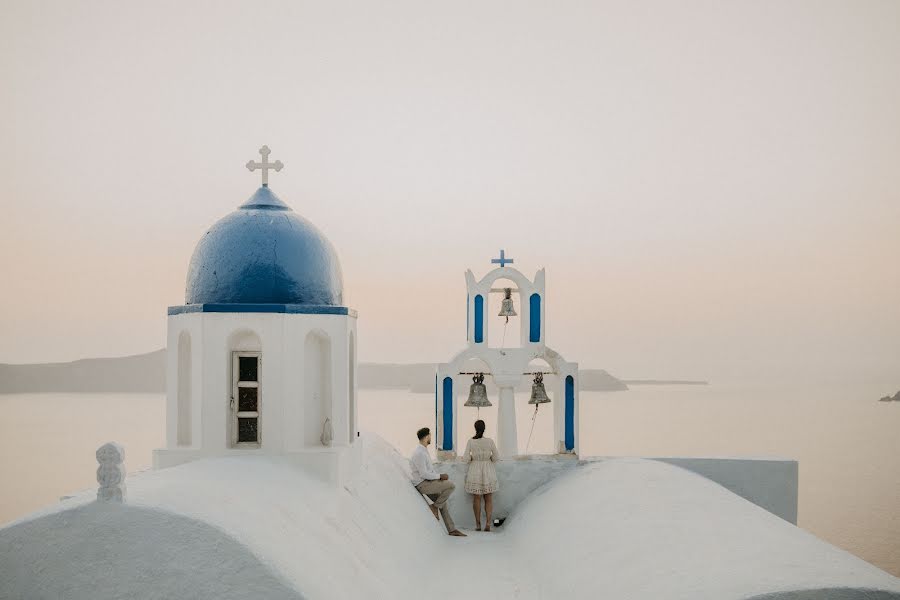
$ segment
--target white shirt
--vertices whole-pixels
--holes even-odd
[[[436,480],[440,479],[440,475],[434,469],[432,461],[427,450],[423,445],[419,444],[414,451],[410,459],[411,475],[411,480],[414,486],[417,486],[426,480]]]

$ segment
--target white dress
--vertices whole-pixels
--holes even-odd
[[[470,439],[467,444],[462,459],[469,463],[465,484],[465,491],[472,494],[487,494],[497,492],[499,484],[494,463],[500,457],[493,439],[483,437],[479,439]]]

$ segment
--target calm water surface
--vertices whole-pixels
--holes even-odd
[[[800,462],[800,526],[896,575],[900,575],[900,403],[878,403],[877,398],[889,392],[878,386],[779,387],[710,385],[706,386],[636,386],[627,392],[581,394],[582,455],[639,455],[775,456],[795,458]],[[0,482],[0,524],[55,501],[67,492],[95,486],[95,448],[113,439],[125,445],[128,472],[150,468],[151,450],[164,442],[164,399],[163,395],[115,394],[34,394],[0,396]],[[360,390],[361,428],[378,433],[406,454],[414,447],[416,428],[434,425],[433,397],[397,391]],[[518,397],[520,450],[541,453],[551,452],[552,411],[547,406],[537,414],[529,443],[533,414],[524,395]],[[480,411],[488,426],[487,435],[495,435],[496,407]],[[464,409],[460,417],[460,436],[476,418],[475,409]]]

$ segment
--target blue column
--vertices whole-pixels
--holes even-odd
[[[442,450],[449,451],[453,451],[453,380],[450,376],[443,378],[443,431]]]
[[[435,393],[434,397],[435,401],[435,436],[436,438],[440,430],[439,425],[440,398],[438,391],[438,375],[436,372],[435,379]]]
[[[541,298],[539,294],[535,293],[529,297],[530,309],[530,324],[529,341],[533,343],[541,342]]]
[[[481,294],[475,296],[474,301],[474,339],[475,343],[484,343],[484,298]]]
[[[574,450],[575,444],[575,388],[573,376],[569,375],[565,381],[565,418],[564,423],[565,429],[564,440],[566,451],[570,451]]]

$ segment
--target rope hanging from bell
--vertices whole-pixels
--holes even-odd
[[[531,422],[531,426],[528,438],[526,444],[525,453],[527,456],[530,443],[532,437],[539,406],[535,403],[535,410],[533,414]]]

